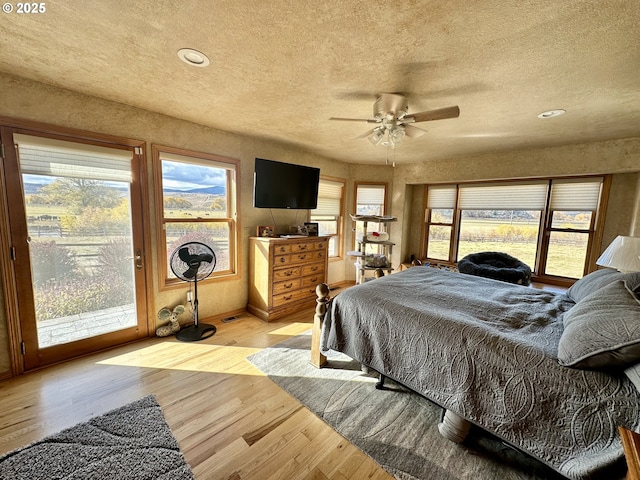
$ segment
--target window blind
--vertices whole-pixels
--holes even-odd
[[[311,211],[311,215],[316,216],[322,215],[339,216],[341,207],[342,192],[344,184],[342,182],[320,179],[319,183],[317,208]]]
[[[461,185],[460,189],[459,208],[469,210],[541,210],[545,209],[546,195],[548,187],[548,182],[518,182],[520,183],[481,185]]]
[[[427,208],[432,209],[455,209],[456,195],[457,190],[455,185],[445,185],[443,186],[429,186],[427,196]]]
[[[384,205],[385,197],[385,186],[381,185],[358,185],[357,188],[356,201],[357,205]]]
[[[198,165],[206,167],[223,169],[228,170],[235,170],[235,164],[203,158],[188,156],[172,153],[160,151],[159,154],[159,158],[166,161],[188,163],[191,165]]]
[[[603,177],[598,177],[591,179],[569,179],[553,180],[551,190],[550,209],[557,211],[597,211]]]
[[[43,175],[61,177],[77,177],[96,180],[126,182],[132,182],[131,165],[133,154],[132,150],[112,148],[98,146],[19,134],[14,134],[14,141],[17,147],[21,172],[27,174]]]

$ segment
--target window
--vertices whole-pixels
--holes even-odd
[[[433,186],[428,188],[427,196],[427,205],[429,205],[427,212],[427,223],[430,227],[427,231],[428,238],[427,247],[427,257],[432,259],[448,261],[453,228],[454,211],[456,204],[456,185],[451,186]]]
[[[441,185],[427,187],[426,233],[424,251],[428,259],[456,262],[468,254],[480,251],[503,251],[529,264],[537,277],[565,279],[581,278],[589,269],[588,261],[595,234],[595,228],[603,183],[609,178],[599,177],[583,177],[568,179],[558,179],[512,182],[490,182],[479,184]]]
[[[510,254],[531,266],[535,264],[537,244],[540,228],[540,216],[545,205],[548,182],[535,182],[529,183],[519,182],[511,184],[503,183],[466,185],[459,186],[459,203],[458,208],[461,212],[457,261],[470,253],[481,251],[500,251]]]
[[[222,277],[236,272],[236,249],[237,227],[236,209],[237,199],[237,161],[212,155],[164,147],[153,146],[153,153],[159,196],[156,201],[159,227],[159,249],[161,257],[159,262],[161,281],[165,286],[179,283],[169,265],[170,256],[175,249],[184,243],[194,241],[205,243],[214,250],[216,257],[216,266],[210,278]]]
[[[329,257],[341,257],[342,220],[344,180],[325,177],[321,177],[319,182],[318,199],[317,208],[310,211],[310,222],[318,222],[318,234],[324,236],[330,236],[328,250]]]
[[[356,205],[355,210],[357,215],[376,215],[380,216],[385,215],[386,209],[386,184],[375,184],[355,183],[356,197]],[[384,225],[373,222],[369,222],[367,229],[369,232],[384,231]],[[355,239],[363,235],[363,222],[354,222],[355,233],[354,244],[355,247]],[[381,246],[373,244],[365,244],[366,253],[379,254]]]
[[[596,215],[601,185],[597,182],[580,179],[554,180],[551,189],[551,195],[549,205],[549,219],[545,227],[545,238],[548,243],[544,274],[549,275],[576,278],[582,277],[587,272],[585,268],[589,247],[595,228]]]

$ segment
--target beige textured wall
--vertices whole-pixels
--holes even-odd
[[[539,177],[614,173],[603,239],[603,250],[616,235],[640,234],[639,208],[637,204],[640,197],[640,149],[640,138],[566,146],[554,148],[537,149],[454,159],[436,163],[401,165],[397,167],[394,179],[394,191],[401,192],[406,184],[420,184]],[[420,250],[415,235],[392,237],[399,246],[400,255],[403,260]],[[418,208],[403,217],[402,231],[413,231],[421,225],[423,212]],[[405,207],[406,200],[397,196],[393,205],[394,212],[402,211]],[[409,194],[422,195],[414,190],[406,189]],[[413,205],[417,205],[418,199],[414,198]]]
[[[630,208],[632,212],[632,221],[630,229],[630,234],[633,236],[640,236],[640,173],[637,177],[636,187],[635,188],[636,194],[632,204]]]

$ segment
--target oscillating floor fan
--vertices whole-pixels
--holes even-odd
[[[193,282],[194,286],[193,305],[193,311],[194,325],[183,328],[176,334],[176,338],[183,341],[196,341],[211,337],[216,333],[216,326],[208,324],[200,324],[198,316],[198,302],[197,283],[210,275],[214,269],[216,264],[216,257],[214,252],[208,245],[198,242],[190,242],[182,245],[174,250],[170,258],[170,267],[176,277],[184,281]]]

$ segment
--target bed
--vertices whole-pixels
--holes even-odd
[[[463,440],[465,423],[477,425],[541,461],[568,478],[585,479],[608,475],[625,460],[617,431],[618,425],[637,431],[640,424],[640,305],[633,291],[640,286],[640,273],[626,275],[609,269],[597,271],[576,282],[566,294],[537,289],[428,267],[415,267],[401,272],[346,289],[331,300],[320,286],[311,362],[320,367],[321,351],[332,350],[341,352],[382,374],[408,387],[443,407],[452,418],[453,440]]]

